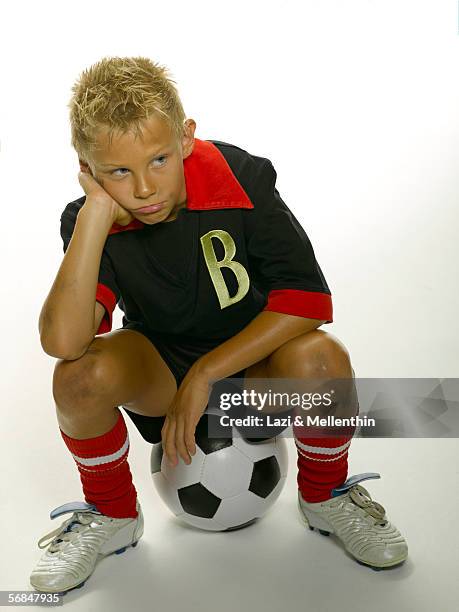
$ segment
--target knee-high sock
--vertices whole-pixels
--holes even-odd
[[[123,416],[120,411],[117,422],[113,429],[102,435],[93,438],[80,440],[69,437],[60,429],[62,437],[76,462],[79,471],[85,499],[89,503],[94,504],[102,514],[115,518],[137,517],[136,503],[137,493],[132,481],[132,477],[127,459],[129,448],[129,436]]]
[[[319,438],[297,437],[294,426],[295,442],[298,456],[297,463],[298,470],[297,479],[298,488],[304,500],[308,502],[320,502],[331,498],[331,490],[340,485],[346,480],[348,471],[348,450],[353,436]]]
[[[293,425],[293,432],[298,456],[297,463],[298,469],[297,480],[298,488],[304,500],[311,503],[323,501],[330,499],[332,489],[344,483],[348,474],[348,451],[357,426],[343,427],[338,433],[343,435],[323,437],[309,437],[307,429]],[[349,417],[358,415],[360,410],[357,391],[355,384],[355,373],[352,368],[352,379],[335,379],[335,385],[340,390],[337,397],[342,397],[342,401],[347,408],[345,416]]]

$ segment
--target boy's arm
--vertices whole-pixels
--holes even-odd
[[[47,354],[61,359],[75,359],[83,354],[95,335],[96,318],[100,318],[100,309],[95,309],[96,293],[101,257],[108,233],[113,223],[113,215],[108,207],[82,207],[77,217],[72,236],[69,242],[62,262],[51,289],[43,305],[39,319],[39,328],[41,345]]]
[[[161,432],[163,448],[171,466],[177,465],[177,451],[188,465],[191,461],[191,457],[196,451],[194,436],[196,425],[207,404],[209,396],[208,384],[232,374],[264,358],[284,343],[300,334],[318,328],[323,321],[269,311],[263,311],[256,316],[244,329],[196,361],[186,375],[169,409]]]
[[[278,312],[262,311],[240,332],[197,360],[191,369],[198,377],[210,381],[227,377],[249,366],[262,360],[286,342],[302,334],[320,327],[325,321],[290,315]]]
[[[285,203],[276,188],[277,174],[270,160],[265,160],[255,179],[256,187],[253,197],[254,209],[244,211],[245,237],[250,268],[250,276],[256,286],[261,286],[268,294],[265,310],[320,320],[330,324],[333,320],[332,296],[326,280],[317,260],[310,240],[305,230]]]

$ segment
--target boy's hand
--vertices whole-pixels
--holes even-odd
[[[82,170],[78,174],[78,180],[86,195],[85,207],[95,208],[104,206],[108,208],[112,215],[113,222],[123,226],[128,225],[134,218],[132,214],[113,199],[89,172]]]
[[[168,410],[161,433],[163,450],[172,468],[178,464],[177,450],[187,465],[191,463],[191,457],[196,453],[195,434],[196,425],[207,407],[210,391],[210,386],[207,380],[195,374],[191,368],[182,382]]]

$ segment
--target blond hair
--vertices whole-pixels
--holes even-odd
[[[83,71],[72,88],[72,96],[69,103],[71,131],[71,143],[81,159],[91,161],[91,153],[97,146],[96,136],[99,129],[108,130],[109,143],[115,133],[124,133],[132,129],[138,137],[141,132],[141,122],[155,113],[163,117],[169,124],[178,142],[182,139],[185,113],[176,88],[167,68],[144,57],[105,57],[88,69]]]

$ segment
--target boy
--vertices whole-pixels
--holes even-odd
[[[162,442],[167,459],[175,466],[179,456],[189,464],[195,451],[194,430],[209,398],[209,383],[226,377],[265,378],[335,378],[352,380],[354,375],[347,350],[335,337],[317,328],[332,321],[331,294],[307,236],[275,188],[276,173],[269,159],[254,156],[231,144],[194,138],[196,122],[186,118],[179,97],[166,69],[145,58],[105,58],[80,75],[69,104],[72,139],[80,164],[79,182],[86,195],[68,204],[60,217],[65,256],[39,318],[40,341],[46,353],[58,359],[53,376],[53,390],[61,436],[76,461],[86,502],[67,503],[51,512],[51,518],[73,511],[71,518],[38,542],[40,547],[50,546],[32,573],[30,582],[38,591],[61,592],[83,585],[101,557],[136,544],[143,532],[143,517],[127,460],[129,442],[125,421],[118,407],[123,407],[146,441]],[[384,511],[357,482],[379,475],[364,474],[347,481],[347,455],[352,435],[322,439],[307,437],[294,428],[298,457],[298,506],[309,527],[336,534],[356,560],[381,569],[405,561],[408,546],[396,528],[384,518]],[[122,329],[111,331],[113,311],[117,303],[124,312]]]

